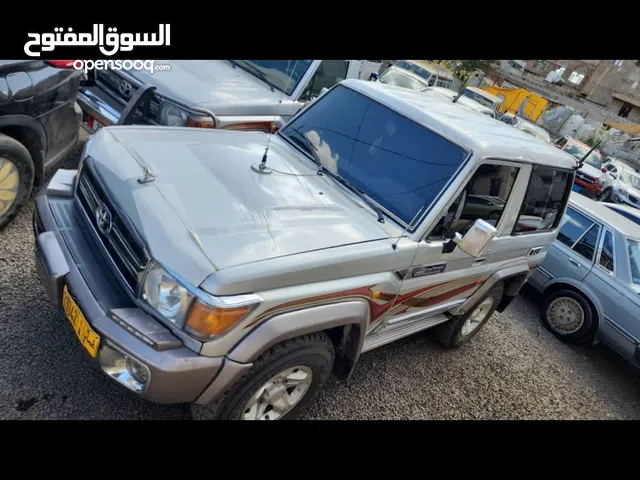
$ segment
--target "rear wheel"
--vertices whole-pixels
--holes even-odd
[[[334,347],[327,335],[322,332],[318,332],[288,340],[274,347],[259,358],[243,377],[216,401],[206,406],[192,405],[192,417],[197,420],[287,420],[296,418],[318,394],[331,373],[334,361]]]
[[[28,200],[33,186],[34,176],[34,168],[32,158],[28,151],[21,143],[10,137],[0,133],[0,228],[9,223],[18,212],[21,206]]]
[[[446,348],[457,348],[472,339],[484,326],[495,311],[502,298],[504,290],[503,284],[500,282],[491,288],[483,298],[472,308],[467,313],[453,317],[452,319],[434,328],[438,340],[441,345]]]

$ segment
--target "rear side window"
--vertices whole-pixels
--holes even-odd
[[[587,217],[572,208],[568,208],[563,220],[563,224],[558,235],[557,240],[577,252],[588,260],[593,260],[593,258],[597,242],[600,227]]]
[[[602,250],[600,256],[599,265],[609,272],[614,272],[613,240],[611,232],[607,230],[605,234]]]
[[[365,193],[403,223],[410,224],[422,206],[426,210],[435,201],[468,156],[468,151],[447,139],[367,97],[344,86],[339,85],[322,96],[307,110],[278,133],[298,146],[311,143],[322,164],[330,171],[340,176]]]
[[[533,166],[523,205],[514,230],[514,234],[524,234],[552,230],[557,227],[561,219],[561,213],[568,200],[573,180],[573,172],[540,166]]]

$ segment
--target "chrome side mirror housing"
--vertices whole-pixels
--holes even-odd
[[[496,228],[487,222],[481,219],[477,219],[468,231],[463,235],[456,233],[453,241],[458,245],[456,246],[472,257],[477,258],[481,256],[487,249],[491,243],[497,232]]]

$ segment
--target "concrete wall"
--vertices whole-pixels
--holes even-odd
[[[621,93],[635,99],[640,103],[640,67],[636,65],[635,60],[624,60],[622,65],[617,65],[611,60],[602,61],[582,91],[590,101],[605,106],[608,110],[613,111],[617,114],[621,104],[612,97],[612,93]],[[634,106],[634,111],[638,108]]]

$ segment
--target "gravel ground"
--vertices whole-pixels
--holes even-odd
[[[468,345],[454,351],[444,351],[426,335],[421,334],[364,354],[355,373],[347,384],[331,381],[305,415],[306,419],[640,419],[640,384],[637,373],[605,347],[569,347],[559,342],[544,330],[539,321],[539,298],[526,289],[505,313],[495,315],[483,331]],[[0,235],[0,419],[190,419],[189,407],[153,405],[136,397],[110,380],[88,362],[63,314],[49,304],[34,272],[31,218],[33,205],[29,204]],[[65,160],[61,168],[73,168],[81,148],[80,144]]]

